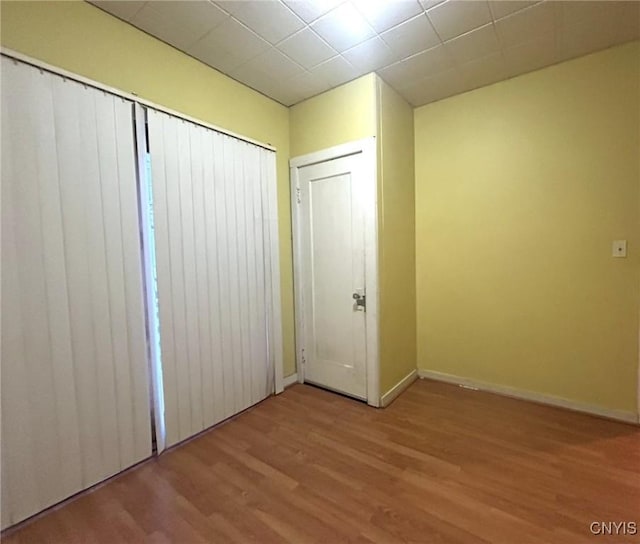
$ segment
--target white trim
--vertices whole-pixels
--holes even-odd
[[[296,373],[298,379],[298,383],[304,383],[304,373],[305,369],[304,352],[304,329],[302,296],[298,285],[302,280],[301,264],[302,254],[298,238],[296,235],[300,228],[300,222],[298,216],[298,200],[300,192],[299,183],[298,167],[290,166],[290,184],[292,236],[293,273],[294,295],[294,339],[295,347]]]
[[[165,113],[229,136],[258,146],[273,151],[278,149],[270,144],[258,141],[223,128],[189,116],[185,114],[145,99],[141,98],[134,92],[127,92],[101,83],[49,64],[42,61],[4,47],[0,47],[0,53],[1,55],[19,62],[31,65],[37,68],[103,91],[124,98],[133,102]]]
[[[281,296],[280,258],[279,247],[279,225],[277,193],[276,153],[269,155],[270,165],[268,170],[267,191],[269,249],[270,262],[265,263],[270,267],[271,285],[266,287],[271,291],[270,295],[269,336],[269,348],[274,364],[274,394],[280,394],[284,391],[283,376],[283,344],[282,321]]]
[[[309,166],[314,164],[347,156],[362,152],[369,146],[371,141],[375,141],[375,137],[371,137],[349,142],[318,151],[295,157],[289,160],[291,170],[305,166]]]
[[[381,407],[387,407],[417,379],[418,379],[418,371],[414,368],[408,375],[403,378],[394,386],[386,393],[382,395],[380,403]]]
[[[507,386],[494,384],[434,371],[418,369],[418,376],[422,379],[427,379],[454,384],[463,387],[501,395],[518,399],[561,408],[624,422],[636,424],[640,423],[638,415],[633,412],[621,410],[608,409],[555,396],[527,391]]]
[[[293,385],[298,383],[298,377],[297,372],[293,374],[288,376],[283,379],[283,385],[284,389],[285,389]]]
[[[291,202],[292,216],[295,325],[297,377],[299,383],[304,383],[304,310],[302,293],[298,287],[302,281],[301,269],[302,255],[298,233],[300,228],[299,207],[299,181],[298,168],[359,153],[363,154],[365,163],[369,169],[368,176],[371,181],[367,186],[368,192],[366,196],[369,200],[366,206],[365,249],[365,287],[367,295],[366,325],[367,331],[367,351],[366,364],[367,386],[367,403],[377,408],[380,404],[379,384],[378,323],[378,304],[379,300],[378,283],[377,199],[377,177],[376,144],[375,137],[369,137],[290,159]]]
[[[379,319],[378,314],[379,300],[378,277],[378,232],[377,209],[377,157],[375,136],[362,143],[362,152],[364,156],[364,163],[370,168],[369,175],[371,182],[367,187],[368,191],[367,197],[369,202],[365,207],[365,287],[367,295],[366,321],[367,339],[367,403],[371,406],[380,407],[379,372]]]

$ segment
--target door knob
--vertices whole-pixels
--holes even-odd
[[[357,292],[353,293],[352,297],[355,301],[357,309],[360,310],[360,309],[365,310],[366,308],[366,295]]]

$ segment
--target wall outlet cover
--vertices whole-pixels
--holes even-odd
[[[627,240],[614,240],[612,244],[612,257],[627,257]]]

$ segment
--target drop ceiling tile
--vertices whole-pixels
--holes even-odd
[[[568,27],[563,29],[558,39],[558,55],[560,59],[566,60],[590,53],[607,46],[610,38],[605,31],[601,28],[594,32],[590,25],[582,23]]]
[[[137,27],[167,43],[179,49],[183,50],[200,37],[203,34],[195,35],[186,28],[174,23],[162,13],[156,10],[153,4],[147,3],[132,17],[130,22]]]
[[[311,23],[344,1],[345,0],[284,0],[285,4],[307,23]]]
[[[561,12],[560,25],[565,28],[573,28],[572,34],[577,34],[580,26],[585,29],[592,26],[595,33],[608,34],[610,39],[614,43],[621,43],[637,37],[640,33],[640,1],[620,1],[616,2],[610,1],[565,1],[558,3]],[[616,28],[618,36],[616,38]]]
[[[305,23],[286,6],[278,0],[245,0],[233,3],[233,16],[273,45],[304,27]]]
[[[413,103],[418,105],[631,40],[640,38],[640,1],[522,0],[286,0],[183,1],[170,0],[151,2],[94,0],[93,4],[121,18],[267,95],[289,105],[344,83],[374,69]]]
[[[335,49],[339,52],[344,51],[374,36],[375,32],[373,29],[351,4],[344,3],[314,22],[310,27],[323,38]]]
[[[324,92],[330,88],[330,85],[316,74],[308,72],[305,72],[283,83],[286,90],[289,105],[294,104],[306,99]]]
[[[255,78],[255,83],[251,84],[242,82],[256,91],[284,105],[290,105],[285,103],[286,98],[285,93],[285,88],[281,82],[262,76],[263,79],[259,80]]]
[[[380,77],[381,77],[395,89],[399,91],[404,87],[408,87],[411,83],[410,69],[404,69],[404,64],[399,62],[382,69],[377,72]]]
[[[462,63],[487,56],[500,50],[500,44],[493,23],[489,24],[462,35],[449,41],[444,44],[451,57],[458,63]]]
[[[376,70],[391,63],[397,59],[389,47],[378,37],[374,37],[344,52],[343,55],[359,72],[366,73]]]
[[[242,0],[214,0],[214,3],[222,9],[232,15],[241,10],[243,2]],[[211,1],[207,0],[205,1]]]
[[[420,4],[421,4],[424,10],[426,10],[439,4],[444,2],[446,0],[420,0]]]
[[[466,90],[477,88],[506,79],[509,75],[506,63],[501,53],[499,52],[462,64],[458,68],[459,72],[466,85]]]
[[[387,67],[379,71],[379,74],[389,83],[397,89],[405,88],[409,86],[418,79],[428,77],[432,77],[438,73],[453,68],[453,62],[446,52],[444,46],[440,45],[398,62]]]
[[[614,9],[619,2],[605,1],[586,1],[574,0],[572,1],[564,1],[558,2],[558,6],[561,10],[562,24],[567,26],[577,24],[585,21],[589,21],[596,24],[600,18],[610,9]],[[624,2],[630,4],[637,4],[633,2]]]
[[[340,85],[357,77],[359,72],[341,55],[338,55],[320,64],[311,70],[313,74],[330,84],[333,87]]]
[[[622,43],[636,39],[640,39],[640,2],[635,1],[617,3],[614,9],[607,10],[606,20],[610,20],[613,27],[618,30],[616,43]]]
[[[306,89],[307,89],[314,95],[327,91],[331,86],[326,80],[322,78],[317,74],[311,72],[307,72],[299,76],[296,76],[293,81],[295,86],[295,80],[300,79],[304,77],[305,82],[304,85]]]
[[[214,28],[228,18],[228,14],[210,2],[206,2],[192,1],[188,2],[176,0],[171,1],[163,0],[165,1],[149,2],[146,4],[160,14],[169,22],[173,25],[180,26],[192,33],[192,43],[202,36],[207,32]]]
[[[190,47],[187,51],[190,55],[223,73],[228,75],[235,69],[242,65],[246,60],[231,52],[214,46],[206,45],[202,40]]]
[[[232,72],[231,76],[242,80],[249,79],[251,73],[261,73],[267,75],[272,79],[276,80],[287,80],[303,72],[303,68],[275,48],[272,48],[248,61]]]
[[[117,17],[127,21],[131,19],[143,6],[145,3],[144,1],[128,0],[93,0],[91,3]]]
[[[519,11],[507,17],[496,21],[495,25],[503,47],[509,47],[534,40],[538,36],[555,32],[557,24],[558,13],[556,6],[553,2],[546,1],[537,4],[533,6]]]
[[[274,94],[273,98],[285,106],[288,107],[294,106],[296,104],[303,101],[307,98],[302,92],[297,90],[290,87],[286,87],[280,86]]]
[[[523,9],[531,6],[540,1],[541,0],[489,0],[490,7],[494,20],[497,20]]]
[[[382,32],[391,28],[423,12],[423,9],[417,0],[352,0],[352,2],[359,11],[377,32]]]
[[[640,38],[640,26],[637,19],[631,18],[620,20],[614,17],[601,19],[596,26],[587,21],[565,27],[563,27],[558,38],[558,55],[560,60],[565,60],[603,49],[615,45]]]
[[[459,73],[454,69],[450,69],[431,77],[423,78],[406,88],[399,91],[412,105],[417,106],[438,100],[458,93],[464,90],[465,84]]]
[[[268,50],[271,46],[264,40],[233,18],[229,17],[192,46],[189,49],[189,53],[196,53],[195,56],[202,55],[213,60],[212,65],[216,66],[215,62],[216,54],[225,53],[237,58],[242,63]]]
[[[404,58],[438,45],[440,41],[431,24],[426,15],[423,13],[387,31],[380,35],[382,39],[386,42],[398,58]]]
[[[503,55],[507,64],[507,68],[510,76],[514,76],[536,70],[545,66],[551,65],[558,61],[555,33],[549,33],[536,37],[538,38],[503,50]]]
[[[267,73],[263,71],[256,70],[252,68],[246,63],[241,66],[231,71],[228,75],[234,79],[244,84],[269,96],[277,92],[279,88],[277,80]]]
[[[335,56],[337,52],[332,48],[314,32],[310,28],[305,28],[278,44],[278,48],[289,57],[308,69],[312,68],[318,64]]]
[[[284,82],[271,82],[269,86],[262,87],[264,88],[258,91],[285,106],[290,107],[305,99],[305,97],[299,93],[294,92],[292,88],[285,85]]]
[[[462,34],[491,22],[491,14],[486,0],[448,0],[428,10],[427,14],[440,38],[444,41],[451,39]]]
[[[608,14],[618,21],[618,22],[627,21],[636,29],[640,32],[640,2],[636,1],[628,1],[624,2],[617,2],[614,8],[607,10]]]

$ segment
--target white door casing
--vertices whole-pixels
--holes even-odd
[[[365,400],[371,405],[379,406],[378,371],[376,185],[375,168],[375,138],[368,138],[290,160],[291,172],[294,248],[294,274],[296,313],[296,350],[299,381],[312,383]],[[366,310],[355,300],[354,296],[366,296]]]

